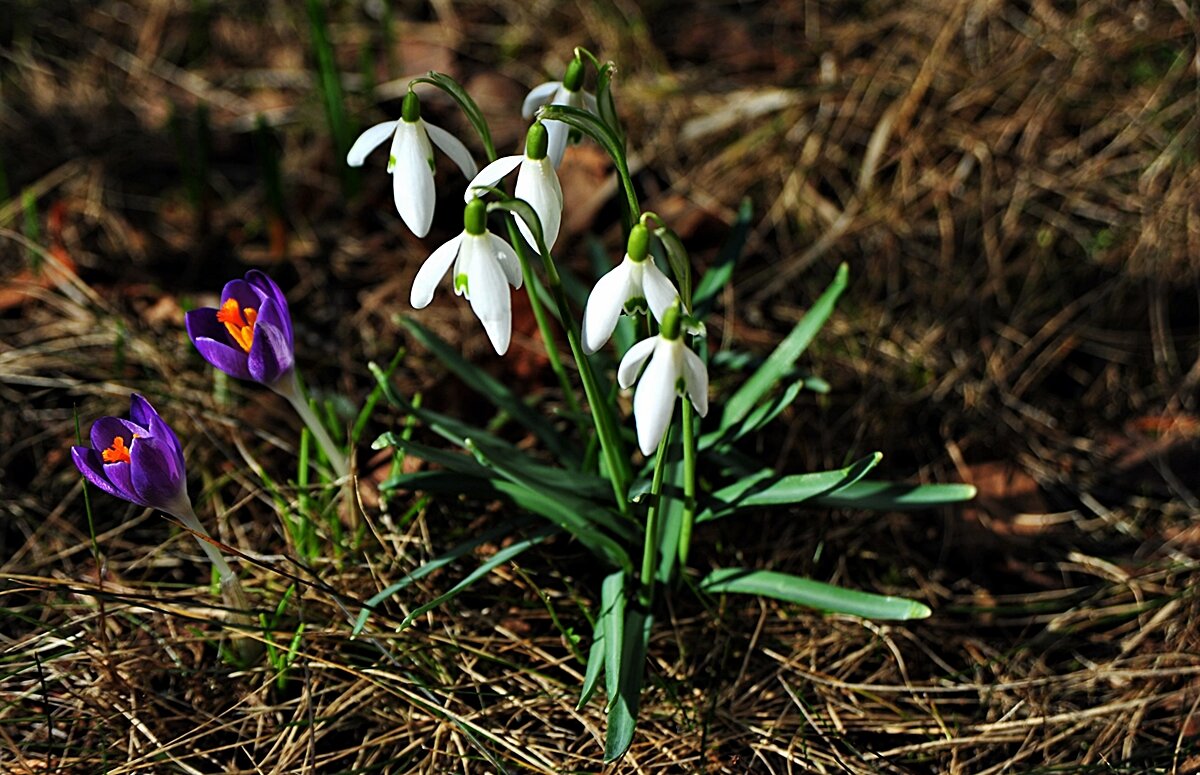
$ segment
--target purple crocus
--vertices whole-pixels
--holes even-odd
[[[261,271],[252,270],[242,279],[231,280],[223,287],[220,308],[202,308],[186,313],[185,322],[189,336],[204,359],[217,368],[234,377],[256,381],[272,388],[291,378],[294,364],[293,328],[285,296],[277,285]]]
[[[72,457],[77,467],[89,482],[107,493],[141,506],[158,509],[177,517],[193,514],[186,490],[184,458],[178,438],[143,396],[132,394],[129,419],[114,417],[102,417],[93,424],[90,434],[92,446],[72,446]]]

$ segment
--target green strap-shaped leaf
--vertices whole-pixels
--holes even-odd
[[[506,563],[533,546],[547,539],[557,531],[551,526],[544,526],[532,532],[528,538],[514,543],[498,551],[484,563],[445,593],[418,607],[406,616],[397,629],[402,630],[418,617],[456,596],[497,567]]]
[[[447,552],[421,566],[365,601],[367,606],[359,613],[351,635],[356,637],[363,629],[372,611],[382,602],[416,581],[468,554],[481,545],[502,540],[525,528],[530,520],[525,518],[520,520],[507,522],[483,533],[472,539],[456,546]]]
[[[602,583],[600,621],[604,624],[605,674],[607,701],[610,708],[618,696],[620,688],[619,684],[622,673],[622,652],[624,641],[624,636],[626,601],[625,588],[626,573],[619,571],[606,576]]]
[[[727,446],[748,434],[759,430],[772,420],[793,402],[798,394],[806,385],[806,380],[801,379],[791,383],[786,390],[775,397],[756,406],[742,421],[727,428],[707,433],[698,440],[698,449],[704,450],[719,444]]]
[[[612,762],[622,757],[632,743],[640,702],[640,693],[644,678],[645,658],[653,617],[635,605],[626,609],[623,644],[617,697],[614,702],[610,697],[607,721],[604,762]]]
[[[825,507],[897,511],[925,509],[972,500],[976,494],[976,488],[969,484],[956,483],[916,485],[881,481],[862,481],[815,498],[815,502]]]
[[[837,300],[846,287],[848,279],[848,266],[842,263],[834,280],[809,310],[754,374],[743,384],[725,404],[719,427],[725,429],[739,422],[748,415],[762,397],[795,368],[796,361],[802,354],[831,314]]]
[[[425,83],[440,88],[456,101],[479,136],[485,148],[489,161],[494,161],[497,157],[487,122],[481,111],[476,103],[457,81],[450,76],[443,73],[431,71],[427,75],[413,79],[410,84]]]
[[[733,593],[758,595],[801,604],[824,612],[849,614],[871,619],[906,620],[927,618],[931,613],[929,607],[917,601],[845,589],[833,585],[778,572],[738,568],[716,569],[701,581],[699,589],[711,593]]]
[[[576,706],[577,711],[582,710],[590,700],[596,689],[603,670],[605,659],[605,622],[601,617],[594,626],[593,639],[590,649],[582,687],[579,699]]]
[[[449,346],[444,340],[414,320],[405,318],[402,322],[414,336],[470,388],[485,398],[499,409],[507,413],[528,430],[536,434],[561,461],[573,463],[577,462],[576,452],[559,431],[541,414],[535,411],[503,384],[461,356],[458,350]]]
[[[729,516],[744,508],[781,505],[793,505],[814,499],[823,494],[835,492],[858,481],[877,465],[883,454],[876,452],[845,468],[832,471],[792,475],[772,479],[760,472],[758,476],[747,477],[717,491],[710,496],[712,505],[696,517],[697,523]]]

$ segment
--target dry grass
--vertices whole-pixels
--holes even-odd
[[[362,125],[394,110],[407,77],[435,67],[461,78],[496,122],[498,146],[513,148],[524,128],[511,118],[524,89],[554,74],[576,42],[620,62],[620,93],[646,203],[675,223],[701,265],[712,260],[744,193],[760,213],[742,269],[709,329],[720,348],[762,351],[798,317],[841,260],[851,263],[852,286],[809,362],[835,386],[829,400],[803,399],[758,446],[763,457],[795,470],[826,468],[865,450],[885,450],[889,476],[976,482],[982,498],[973,508],[926,514],[777,513],[699,531],[698,568],[731,559],[926,600],[935,616],[912,626],[878,625],[745,598],[700,602],[684,588],[658,616],[638,738],[614,772],[919,773],[1200,772],[1199,438],[1200,26],[1194,2],[938,2],[665,6],[491,2],[397,4],[394,43],[358,4],[336,7],[331,25],[352,114]],[[602,707],[573,710],[581,670],[569,636],[591,632],[583,611],[598,590],[598,571],[566,541],[551,542],[398,635],[395,620],[466,573],[467,563],[421,580],[352,640],[345,612],[419,563],[505,516],[505,505],[430,502],[408,516],[413,497],[376,500],[388,461],[359,446],[364,535],[359,549],[300,566],[259,470],[300,503],[291,461],[298,427],[279,401],[245,384],[215,387],[181,330],[181,313],[250,265],[267,267],[295,301],[301,366],[310,385],[360,401],[372,384],[364,366],[407,342],[395,322],[417,264],[457,219],[448,194],[429,240],[413,240],[390,211],[390,182],[376,165],[364,170],[361,196],[344,199],[314,86],[303,6],[281,3],[14,3],[0,25],[0,160],[11,196],[0,203],[0,558],[0,762],[5,772],[451,772],[600,770]],[[236,551],[256,608],[271,615],[291,585],[297,587],[270,632],[284,646],[303,624],[294,664],[282,684],[263,662],[241,667],[218,651],[247,634],[222,621],[190,538],[155,515],[93,496],[94,544],[79,482],[67,456],[76,421],[124,411],[131,389],[146,393],[184,437],[194,499],[217,538]],[[544,380],[531,321],[518,322],[513,354],[495,361],[464,305],[437,303],[421,319],[509,380]],[[592,231],[614,242],[606,169],[584,146],[566,164],[570,246]],[[419,353],[401,365],[400,386],[481,422],[478,404]],[[272,218],[252,130],[261,113],[279,144],[287,212]],[[196,105],[208,107],[207,169],[197,198],[188,195],[188,167],[202,153]],[[377,106],[364,96],[361,50],[374,51]],[[36,238],[23,218],[22,190],[36,200]],[[381,409],[365,438],[401,420]],[[430,99],[428,112],[453,126],[450,106]]]

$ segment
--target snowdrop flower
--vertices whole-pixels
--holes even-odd
[[[397,210],[406,224],[417,237],[425,237],[431,226],[436,200],[434,181],[435,164],[430,142],[436,145],[456,163],[468,179],[477,173],[477,166],[464,144],[448,132],[421,119],[419,98],[410,90],[403,99],[401,120],[380,123],[367,129],[357,139],[347,155],[347,164],[354,167],[361,166],[369,153],[391,137],[392,141],[387,169],[393,175],[394,197]]]
[[[428,257],[417,273],[411,291],[410,300],[413,308],[422,309],[431,302],[437,284],[453,263],[453,283],[455,294],[466,296],[498,354],[503,355],[509,346],[511,335],[511,296],[506,282],[518,290],[522,284],[522,275],[518,259],[508,244],[486,229],[486,205],[481,199],[472,199],[464,210],[464,231],[441,246]]]
[[[602,277],[595,286],[586,303],[582,327],[583,348],[588,355],[600,349],[612,334],[622,311],[633,314],[647,309],[662,325],[665,312],[679,296],[675,286],[657,267],[648,252],[649,230],[639,222],[631,230],[626,253],[621,263]]]
[[[581,59],[577,56],[568,64],[562,81],[546,82],[532,89],[526,97],[523,104],[522,113],[527,120],[532,118],[537,109],[544,105],[564,105],[584,109],[598,115],[596,97],[581,90],[584,74],[584,65]],[[560,166],[569,137],[570,128],[561,121],[545,121],[546,127],[549,136],[548,153],[554,168]]]
[[[548,131],[541,122],[536,122],[530,128],[527,134],[524,154],[503,157],[489,164],[469,183],[464,199],[468,202],[473,197],[484,193],[479,189],[494,186],[505,176],[519,166],[514,196],[529,203],[538,216],[547,250],[552,249],[560,229],[563,204],[563,195],[556,171],[547,158]],[[532,233],[522,218],[517,218],[518,229],[529,245],[537,247]]]
[[[684,345],[681,306],[677,303],[667,308],[659,335],[640,341],[628,350],[618,368],[618,382],[623,389],[638,381],[633,403],[639,446],[644,455],[652,454],[661,441],[672,419],[676,394],[684,392],[702,418],[708,411],[708,376],[703,360]],[[648,359],[649,363],[639,380],[637,375]]]

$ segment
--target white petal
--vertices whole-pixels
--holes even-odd
[[[523,159],[514,192],[516,197],[527,201],[537,214],[540,221],[547,250],[551,250],[557,238],[561,224],[563,200],[561,188],[556,172],[547,159],[537,160]],[[533,237],[522,219],[518,219],[518,228],[531,246],[535,244]]]
[[[498,354],[503,355],[508,348],[511,337],[511,296],[503,269],[492,253],[490,243],[481,236],[469,235],[462,247],[464,254],[463,266],[468,275],[468,294],[471,307],[483,325],[490,340]]]
[[[523,117],[527,120],[531,118],[538,107],[550,101],[563,84],[559,81],[553,81],[541,84],[533,88],[526,97],[523,103],[522,110]]]
[[[582,108],[595,115],[599,115],[597,100],[595,96],[586,92],[582,92],[583,102]]]
[[[621,388],[627,389],[634,383],[643,364],[653,351],[659,337],[653,336],[636,343],[627,351],[618,368],[618,382]]]
[[[679,296],[675,287],[667,277],[658,269],[652,258],[648,257],[643,263],[642,282],[642,292],[655,319],[661,323],[666,310]]]
[[[683,347],[683,374],[687,393],[700,417],[706,417],[708,410],[708,377],[706,368],[701,358],[693,350]]]
[[[582,326],[583,350],[588,354],[595,352],[605,344],[612,334],[629,294],[629,284],[632,262],[626,259],[607,273],[596,283],[586,303]]]
[[[489,164],[471,179],[464,195],[464,201],[468,202],[473,198],[480,194],[472,189],[476,187],[493,187],[521,163],[523,156],[519,155],[501,157]]]
[[[478,168],[470,152],[462,142],[449,132],[427,122],[423,122],[429,137],[435,145],[450,157],[468,179],[474,177]]]
[[[432,300],[436,286],[458,254],[463,235],[461,233],[439,247],[425,260],[414,279],[410,294],[410,304],[417,309],[425,308]]]
[[[548,138],[547,155],[555,168],[560,166],[564,155],[569,135],[570,128],[564,123],[560,121],[549,120],[543,122],[546,129]]]
[[[423,127],[418,122],[410,123],[401,121],[396,131],[396,136],[392,146],[392,154],[396,161],[393,177],[394,197],[397,210],[406,224],[417,237],[425,237],[432,222],[436,200],[433,171],[431,166],[432,152]]]
[[[499,262],[509,284],[518,289],[522,288],[523,277],[519,260],[511,247],[502,238],[488,232],[489,242],[496,258]]]
[[[659,444],[671,420],[676,396],[676,383],[680,376],[681,365],[677,348],[682,348],[682,341],[667,341],[660,338],[655,342],[654,354],[638,383],[634,398],[634,413],[639,446],[644,455],[650,456]]]
[[[373,126],[364,131],[356,140],[347,155],[346,161],[349,166],[358,167],[363,164],[367,155],[386,141],[395,131],[398,121],[388,121]]]

